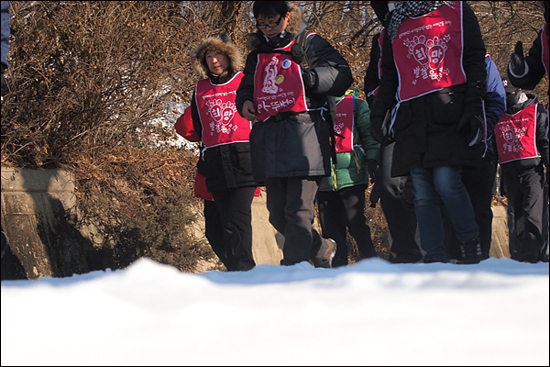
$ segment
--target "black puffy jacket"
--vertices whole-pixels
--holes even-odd
[[[256,122],[253,126],[250,140],[254,176],[258,184],[263,184],[266,177],[303,177],[326,176],[330,175],[330,149],[329,128],[324,116],[317,111],[285,116],[277,121],[270,119],[264,122]],[[341,54],[332,47],[327,41],[317,34],[311,34],[306,39],[304,45],[310,67],[316,80],[313,88],[306,88],[306,98],[310,110],[326,106],[327,96],[341,96],[354,83],[350,67]],[[273,49],[261,34],[256,33],[250,36],[254,39],[255,46],[247,58],[242,81],[237,93],[236,103],[238,111],[242,115],[243,105],[246,100],[254,101],[254,78],[258,52],[268,52]],[[280,44],[284,46],[290,43],[294,37],[307,28],[307,24],[303,22],[293,33],[290,28]]]

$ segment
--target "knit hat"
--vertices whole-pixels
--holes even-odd
[[[502,80],[503,85],[506,93],[507,94],[517,93],[517,92],[519,88],[515,87],[509,79],[508,77],[503,77]]]

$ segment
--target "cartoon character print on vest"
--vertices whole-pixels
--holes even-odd
[[[513,115],[510,115],[505,113],[495,127],[496,138],[500,162],[502,164],[517,160],[536,157],[540,156],[536,147],[536,122],[537,104],[535,103]]]
[[[401,81],[399,89],[399,97],[402,102],[448,87],[465,83],[466,77],[462,64],[463,43],[462,2],[450,2],[449,4],[441,7],[426,15],[407,19],[402,24],[392,45],[394,51],[397,69]]]
[[[244,75],[241,71],[228,82],[224,84],[212,84],[209,79],[203,79],[197,83],[196,92],[196,103],[203,129],[202,140],[206,148],[210,148],[224,144],[249,141],[249,137],[251,129],[251,123],[237,113],[235,102],[236,92]]]
[[[336,153],[344,153],[353,151],[353,139],[354,117],[354,103],[353,96],[349,95],[341,99],[337,104],[337,117],[334,125],[335,137],[335,145]]]
[[[290,44],[282,48],[276,49],[271,53],[259,53],[255,76],[255,90],[254,97],[256,108],[258,121],[264,121],[270,117],[283,112],[290,112],[299,113],[307,111],[307,104],[305,98],[305,88],[302,78],[299,64],[293,61],[289,54],[276,52],[279,51],[290,52],[291,48],[295,41],[293,40]]]

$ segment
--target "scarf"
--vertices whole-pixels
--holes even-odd
[[[429,13],[448,3],[448,1],[395,1],[395,8],[391,20],[387,30],[392,43],[397,34],[398,29],[406,18],[421,16]]]

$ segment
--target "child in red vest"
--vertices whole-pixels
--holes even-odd
[[[507,99],[506,103],[507,109],[495,127],[495,135],[501,168],[502,180],[505,193],[508,198],[510,239],[510,251],[512,259],[526,262],[535,263],[543,259],[546,251],[543,247],[542,231],[543,231],[544,185],[547,177],[544,172],[544,166],[548,171],[549,157],[549,144],[547,132],[547,112],[535,95],[525,93],[520,89],[513,86],[508,78],[503,78]]]

